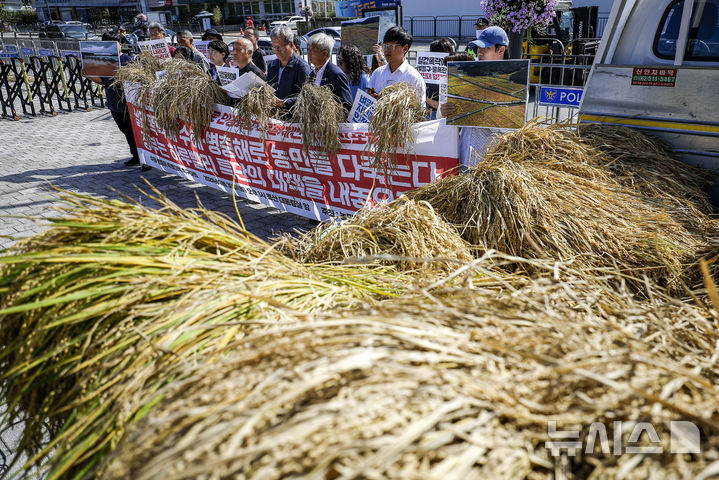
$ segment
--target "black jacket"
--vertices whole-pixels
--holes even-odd
[[[326,65],[320,85],[323,86],[327,85],[349,113],[350,109],[351,111],[353,100],[348,79],[344,72],[336,65],[331,62]],[[310,75],[310,81],[315,81],[316,76],[316,72],[312,71]]]
[[[310,68],[307,62],[295,54],[293,55],[285,67],[281,77],[279,76],[280,66],[279,58],[271,61],[268,66],[267,83],[275,89],[276,96],[284,101],[286,107],[291,107],[296,101],[297,96],[300,92],[302,87],[309,76],[310,72]]]

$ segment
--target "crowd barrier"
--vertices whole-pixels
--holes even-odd
[[[105,107],[103,88],[82,75],[82,66],[75,50],[53,49],[35,49],[31,52],[16,46],[17,50],[5,45],[0,56],[0,112],[3,118],[19,120],[19,114],[35,116],[39,113],[56,115],[58,111],[89,110],[93,107]]]

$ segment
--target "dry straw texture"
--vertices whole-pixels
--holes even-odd
[[[482,249],[494,249],[522,257],[570,260],[583,267],[615,266],[630,275],[645,275],[664,285],[680,290],[688,276],[698,273],[688,267],[695,264],[708,244],[716,244],[716,225],[696,208],[677,208],[677,202],[662,200],[668,196],[649,197],[616,179],[606,160],[598,150],[578,140],[576,134],[561,127],[545,128],[530,124],[521,129],[500,137],[486,157],[467,173],[445,178],[409,194],[412,199],[428,201],[444,219],[458,228],[463,238]]]
[[[162,211],[149,210],[137,204],[65,196],[72,206],[53,222],[54,228],[16,245],[0,259],[0,402],[8,407],[5,420],[21,419],[25,422],[21,448],[37,466],[52,451],[50,478],[68,478],[95,467],[102,455],[113,448],[122,436],[125,426],[147,414],[147,405],[134,406],[133,399],[140,391],[151,392],[171,379],[173,366],[190,364],[202,356],[221,355],[230,343],[254,328],[303,314],[396,295],[409,281],[384,267],[306,266],[291,260],[224,217],[208,211],[183,210],[158,196]],[[49,429],[50,445],[41,444],[46,425]]]
[[[204,137],[204,132],[210,125],[215,104],[225,103],[229,100],[227,94],[201,69],[196,64],[180,59],[173,59],[162,64],[166,74],[163,78],[156,80],[152,87],[152,106],[158,127],[162,129],[166,135],[172,138],[176,138],[180,130],[181,121],[191,130],[194,143],[199,143]]]
[[[253,120],[257,122],[257,127],[260,130],[263,140],[271,119],[277,117],[279,110],[274,104],[275,96],[275,90],[270,86],[265,84],[261,86],[252,88],[247,95],[237,100],[234,107],[235,119],[236,124],[243,130],[248,132],[252,131],[255,126]]]
[[[299,124],[302,131],[303,146],[305,151],[321,149],[328,153],[335,153],[341,146],[339,135],[339,124],[346,122],[347,113],[341,103],[327,86],[319,86],[312,82],[308,82],[302,88],[301,92],[291,110],[291,123]]]
[[[392,171],[396,163],[398,153],[410,153],[415,141],[412,129],[413,123],[425,121],[425,108],[421,105],[415,88],[407,82],[398,82],[382,89],[381,94],[376,104],[368,127],[371,137],[367,147],[374,152],[374,161],[373,166],[380,171]]]
[[[119,449],[112,455],[105,479],[223,479],[340,478],[446,479],[525,478],[687,478],[709,467],[719,446],[719,369],[714,359],[719,338],[715,322],[706,318],[707,312],[656,293],[652,302],[636,302],[632,296],[559,265],[537,264],[533,269],[551,274],[519,288],[452,288],[406,296],[363,311],[316,315],[304,322],[257,331],[239,341],[235,353],[212,365],[202,364],[187,368],[180,379],[157,392],[160,402],[149,416],[131,427]],[[702,455],[669,455],[669,425],[674,419],[694,422],[704,433]],[[659,434],[663,456],[627,453],[628,438],[636,422],[650,422]],[[560,431],[578,431],[582,447],[577,457],[569,457],[565,448],[555,458],[546,444],[550,422]],[[606,446],[597,439],[593,455],[584,454],[593,421],[606,425]],[[491,271],[493,261],[518,261],[495,256],[474,264]],[[622,448],[615,440],[616,421],[623,422]],[[646,433],[640,444],[648,445]]]
[[[401,271],[420,270],[425,274],[447,273],[457,269],[460,265],[471,260],[472,256],[467,243],[457,234],[456,230],[439,217],[428,203],[413,201],[403,197],[386,205],[365,208],[354,216],[339,223],[329,222],[322,224],[294,242],[294,252],[303,262],[364,262],[376,260],[395,265]]]
[[[151,55],[147,54],[142,54],[137,57],[135,61],[119,68],[113,84],[122,89],[125,95],[124,89],[126,85],[131,86],[134,90],[134,96],[136,104],[140,109],[140,113],[143,123],[143,130],[148,136],[151,130],[150,121],[147,110],[150,105],[150,100],[153,87],[156,81],[156,73],[163,68],[159,60]]]

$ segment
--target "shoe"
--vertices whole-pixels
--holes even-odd
[[[148,165],[142,165],[141,170],[143,172],[144,172],[148,171],[152,169],[152,167]]]
[[[139,165],[139,159],[136,159],[134,158],[124,162],[125,167],[126,166],[130,166]]]

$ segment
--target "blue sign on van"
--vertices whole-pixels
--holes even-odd
[[[34,53],[33,49],[32,48],[22,47],[21,50],[21,54],[24,55],[33,55]]]
[[[540,92],[540,96],[539,103],[545,105],[560,106],[575,107],[579,107],[584,89],[576,88],[546,87],[542,86]]]
[[[39,48],[38,53],[40,56],[55,56],[56,54],[54,50],[50,49],[40,49]]]
[[[71,56],[80,57],[80,52],[78,51],[66,50],[62,50],[61,52],[64,57]]]

